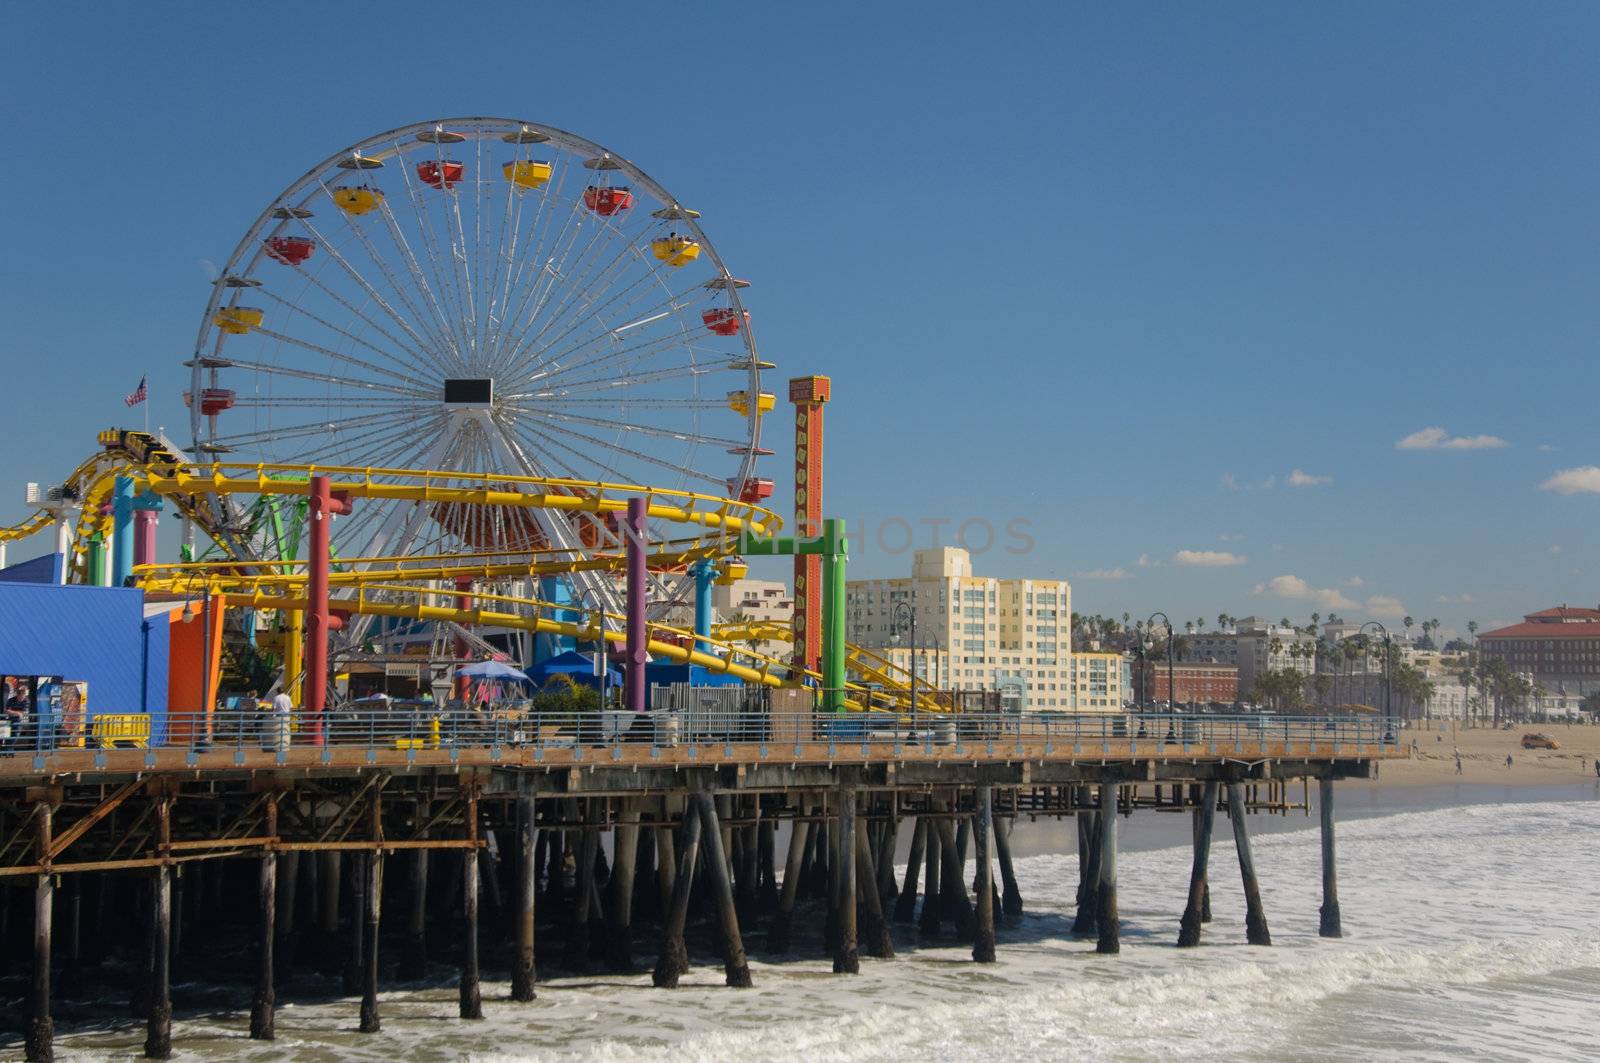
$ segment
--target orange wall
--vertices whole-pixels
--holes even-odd
[[[220,665],[224,612],[223,599],[214,596],[210,606],[211,646],[210,682],[208,689],[202,689],[204,683],[205,625],[199,602],[190,603],[169,612],[168,741],[187,741],[209,731],[210,715],[215,705],[220,679]],[[186,611],[195,616],[191,622],[182,622]],[[197,728],[197,713],[202,713],[204,722]]]

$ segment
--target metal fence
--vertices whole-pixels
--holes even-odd
[[[649,712],[606,710],[543,712],[535,702],[363,704],[355,701],[328,711],[319,722],[299,712],[286,716],[268,712],[164,713],[143,733],[89,731],[76,735],[19,727],[0,746],[0,756],[44,755],[72,749],[161,748],[191,751],[283,752],[307,746],[404,751],[479,749],[605,749],[642,744],[657,749],[754,744],[780,757],[786,748],[821,742],[888,758],[910,751],[1003,754],[1028,747],[1053,755],[1133,750],[1161,754],[1251,751],[1279,742],[1331,751],[1337,747],[1398,745],[1394,731],[1383,718],[1370,715],[1333,716],[1004,712],[910,713],[886,711],[832,713],[778,709],[766,691],[741,687],[699,688],[656,687]]]

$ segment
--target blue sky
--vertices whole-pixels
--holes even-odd
[[[1600,385],[1593,349],[1600,325],[1594,86],[1600,65],[1600,9],[1590,4],[1453,4],[808,5],[62,4],[7,7],[0,56],[12,161],[0,301],[0,354],[9,378],[0,520],[20,517],[22,482],[58,478],[91,448],[98,427],[130,420],[120,398],[150,371],[153,423],[180,424],[182,371],[208,292],[208,263],[224,260],[260,207],[312,163],[370,132],[448,114],[504,114],[570,128],[619,151],[700,210],[720,252],[746,277],[761,349],[787,373],[831,374],[828,507],[858,528],[854,573],[880,576],[905,570],[903,520],[922,545],[966,522],[973,541],[996,529],[980,572],[1072,577],[1080,612],[1379,616],[1495,623],[1559,601],[1600,602],[1592,572],[1600,472],[1543,483],[1600,461],[1583,403]]]

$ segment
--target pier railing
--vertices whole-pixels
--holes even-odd
[[[504,704],[470,706],[425,704],[362,707],[358,701],[329,712],[324,718],[320,744],[306,715],[263,712],[169,713],[155,719],[147,735],[70,734],[23,725],[0,745],[0,757],[33,757],[40,769],[49,755],[72,751],[101,753],[120,748],[185,750],[193,754],[234,751],[240,764],[248,754],[277,753],[314,746],[333,749],[406,754],[460,750],[532,751],[535,759],[559,750],[581,760],[585,751],[628,750],[635,755],[658,756],[669,749],[714,759],[719,748],[752,747],[775,759],[819,745],[876,760],[920,754],[932,756],[1035,754],[1062,756],[1107,753],[1166,756],[1253,753],[1272,747],[1336,754],[1343,750],[1398,748],[1396,735],[1384,719],[1370,715],[1308,716],[1268,714],[1099,714],[1024,712],[931,713],[778,711],[763,701],[709,696],[673,710],[550,712]]]

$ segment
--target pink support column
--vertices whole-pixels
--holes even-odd
[[[157,547],[157,534],[159,510],[136,508],[134,512],[133,543],[134,566],[156,563]]]
[[[313,746],[325,745],[324,721],[328,667],[329,634],[331,627],[329,605],[329,584],[331,520],[335,514],[348,513],[350,508],[346,500],[332,495],[327,477],[314,475],[310,479],[310,490],[307,515],[310,531],[308,571],[308,606],[306,612],[304,664],[304,707]]]
[[[633,534],[627,536],[626,627],[627,638],[625,688],[625,704],[628,709],[638,712],[647,710],[646,666],[648,658],[647,644],[648,640],[646,620],[647,580],[645,544],[647,503],[644,498],[629,498],[626,521]]]

